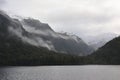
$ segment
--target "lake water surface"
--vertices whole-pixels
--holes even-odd
[[[120,66],[99,66],[95,65],[93,66],[46,66],[30,67],[10,67],[0,68],[0,80],[120,80]]]

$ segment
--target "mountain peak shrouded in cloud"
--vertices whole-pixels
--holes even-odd
[[[61,52],[67,54],[81,55],[81,56],[90,54],[93,50],[91,47],[86,44],[83,40],[76,36],[60,33],[58,33],[53,30],[52,29],[48,24],[40,22],[39,20],[33,19],[32,18],[24,19],[19,20],[19,19],[12,18],[7,15],[3,12],[1,12],[0,15],[0,27],[2,34],[6,34],[6,36],[3,35],[3,37],[7,37],[7,35],[10,39],[12,37],[18,40],[24,41],[22,42],[25,43],[35,46],[40,47],[44,47],[57,52]],[[5,30],[7,31],[4,31]]]
[[[67,36],[62,34],[56,33],[57,32],[63,31],[66,32],[73,33],[78,36],[82,38],[84,41],[89,40],[90,37],[94,35],[98,35],[109,32],[114,33],[120,34],[120,17],[119,0],[99,0],[101,1],[93,0],[51,0],[5,0],[5,1],[2,6],[1,9],[6,11],[10,16],[17,15],[35,18],[35,19],[23,19],[16,21],[13,20],[13,22],[15,22],[18,24],[22,25],[23,29],[28,32],[34,34],[38,36],[39,34],[43,37],[42,38],[46,39],[47,38],[42,36],[51,36],[55,38],[58,38],[58,36],[64,39],[71,39]],[[39,42],[37,38],[36,41],[27,40],[30,42],[28,43],[33,43],[37,45],[39,45],[35,42]],[[46,45],[43,46],[47,46],[53,44],[52,42],[46,41],[45,41]],[[16,31],[17,35],[21,36],[22,35],[17,33],[21,31]],[[43,45],[44,41],[44,40],[43,40],[39,43]],[[50,49],[54,49],[54,46],[51,46]],[[25,37],[21,39],[27,39],[25,40],[29,39]],[[38,27],[41,29],[43,29],[43,31],[38,29]],[[46,23],[41,23],[42,22],[47,22]],[[34,27],[32,26],[36,26],[36,28]],[[50,24],[48,25],[49,24],[45,24],[48,23]],[[11,27],[10,30],[12,30]],[[31,23],[32,21],[32,25]]]
[[[73,33],[84,38],[88,37],[95,34],[101,34],[107,32],[113,32],[119,34],[120,34],[119,29],[120,31],[120,17],[119,0],[81,0],[6,0],[5,6],[4,4],[2,7],[3,11],[4,10],[8,13],[12,15],[19,15],[28,17],[32,17],[38,19],[43,22],[49,23],[49,24],[56,32],[63,31]]]
[[[119,35],[114,33],[102,33],[104,34],[97,35],[93,37],[90,37],[89,40],[85,41],[89,44],[88,45],[92,47],[96,50],[101,47],[105,45],[106,43],[110,41],[116,37],[120,36]]]
[[[46,23],[42,23],[38,20],[30,18],[26,19],[24,19],[23,22],[28,25],[28,26],[33,27],[37,30],[37,29],[44,30],[48,30],[46,29],[52,30],[50,26]]]

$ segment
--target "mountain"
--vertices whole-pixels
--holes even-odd
[[[108,42],[118,36],[117,34],[113,33],[105,33],[92,37],[87,41],[88,45],[92,47],[96,50],[99,48],[103,46]]]
[[[44,36],[45,35],[35,34],[31,33],[26,30],[18,19],[13,19],[9,17],[9,16],[4,13],[0,11],[0,66],[23,66],[28,65],[26,66],[33,65],[64,65],[81,64],[80,61],[82,61],[82,58],[80,56],[76,56],[60,53],[55,52],[48,49],[39,45],[42,43],[40,41],[38,42],[36,41],[40,40],[39,37],[43,38]],[[43,24],[42,24],[42,30],[48,30],[52,31],[52,30],[47,24]],[[31,23],[30,25],[37,25],[32,23]],[[48,27],[43,27],[44,26],[43,25],[46,26]],[[47,42],[46,44],[43,45],[47,45]],[[37,23],[40,24],[40,22]],[[45,39],[47,38],[46,36]]]
[[[4,39],[4,36],[8,36],[16,39],[17,40],[21,40],[23,43],[24,45],[25,43],[38,47],[44,47],[48,49],[53,51],[67,54],[79,55],[83,56],[81,55],[87,55],[93,52],[93,49],[86,44],[83,40],[78,37],[74,35],[70,35],[63,33],[58,33],[53,30],[48,24],[40,22],[39,20],[34,19],[30,18],[20,19],[15,19],[8,16],[8,15],[1,11],[0,14],[0,25],[1,23],[0,29],[0,33],[2,34],[0,34]],[[4,26],[6,27],[3,27]]]
[[[74,35],[69,35],[66,33],[58,33],[53,30],[52,29],[48,24],[44,23],[42,23],[38,20],[33,19],[29,18],[25,19],[15,19],[10,17],[6,14],[4,12],[0,11],[0,66],[17,66],[22,65],[20,66],[28,65],[26,66],[33,65],[72,65],[91,64],[96,64],[109,65],[113,65],[120,64],[120,37],[115,38],[112,40],[108,42],[103,46],[91,54],[90,53],[94,50],[88,46],[83,40],[78,37]],[[80,55],[88,55],[86,56],[78,56]],[[109,35],[105,36],[108,37],[109,37]]]
[[[116,37],[118,38],[115,38],[107,43],[102,47],[95,52],[91,55],[89,56],[91,61],[94,63],[92,64],[110,64],[115,65],[116,64],[120,64],[120,37]]]

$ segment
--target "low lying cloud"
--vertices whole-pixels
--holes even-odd
[[[50,41],[45,41],[41,38],[40,37],[36,37],[32,36],[34,37],[31,36],[32,38],[25,36],[22,35],[23,31],[22,33],[22,29],[21,31],[20,28],[14,29],[13,27],[9,27],[9,32],[10,30],[11,34],[15,35],[22,39],[23,41],[28,43],[32,45],[43,47],[45,47],[49,49],[50,50],[55,50],[55,48],[54,47]]]
[[[120,8],[119,10],[120,4],[119,6],[120,1],[118,0],[6,0],[6,3],[3,8],[6,11],[11,14],[14,14],[29,17],[29,16],[35,18],[39,19],[42,22],[48,23],[54,30],[59,32],[62,31],[73,33],[84,38],[85,37],[90,37],[90,36],[99,34],[109,32],[120,34],[120,23],[119,25],[120,17]],[[2,0],[0,0],[0,1],[4,1]]]

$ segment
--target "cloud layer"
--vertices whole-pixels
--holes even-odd
[[[39,19],[40,21],[49,23],[50,26],[56,31],[64,31],[76,34],[79,36],[86,37],[99,34],[108,32],[112,32],[120,34],[120,8],[119,10],[120,4],[119,6],[120,1],[118,0],[6,0],[6,4],[2,1],[4,0],[0,0],[0,3],[5,5],[1,8],[4,10],[8,12],[9,13],[18,15],[23,16],[31,17]]]

